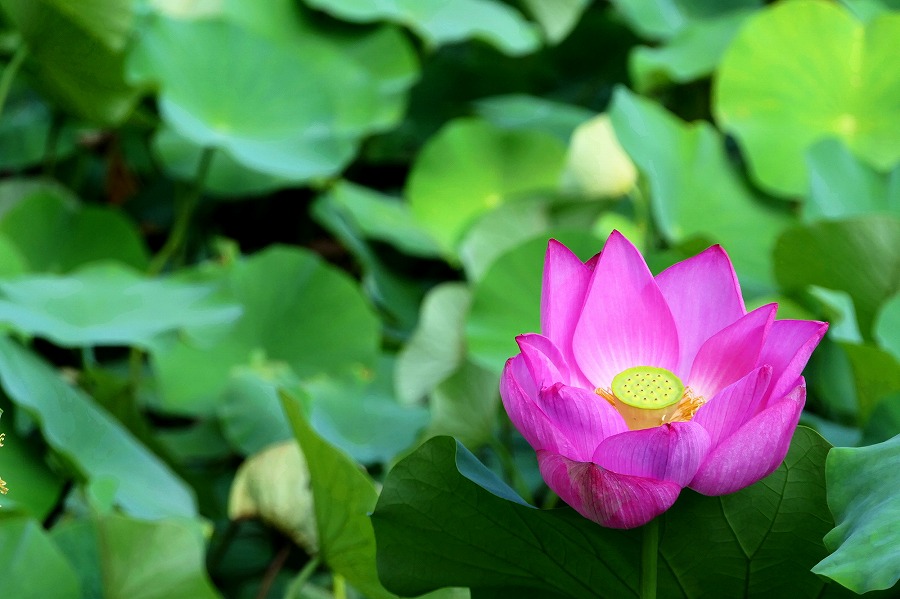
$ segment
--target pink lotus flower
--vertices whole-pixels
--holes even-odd
[[[541,304],[541,334],[526,334],[516,338],[521,352],[506,362],[501,381],[501,397],[512,422],[536,451],[540,470],[549,487],[582,515],[609,528],[632,528],[644,524],[671,507],[685,485],[705,495],[722,495],[744,488],[773,472],[784,459],[805,401],[805,382],[800,373],[828,326],[816,321],[774,320],[777,304],[769,304],[747,313],[731,262],[723,249],[717,245],[653,277],[639,251],[618,232],[611,233],[601,254],[584,263],[559,242],[551,239],[546,256]]]

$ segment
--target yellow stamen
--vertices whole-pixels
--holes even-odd
[[[1,477],[0,480],[0,494],[6,495],[8,493],[8,489],[5,482]]]

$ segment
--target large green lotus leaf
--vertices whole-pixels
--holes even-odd
[[[301,182],[261,172],[242,165],[225,150],[220,149],[212,156],[205,182],[205,190],[208,194],[222,198],[242,198],[248,196],[264,195]],[[195,178],[201,164],[204,149],[165,125],[157,131],[152,140],[153,148],[168,172],[180,179],[189,181]]]
[[[871,339],[875,315],[883,303],[900,289],[900,219],[884,216],[860,216],[838,221],[820,222],[787,230],[779,238],[774,254],[775,275],[781,285],[788,290],[801,290],[809,284],[847,292],[853,300],[859,322],[859,329],[865,339]]]
[[[383,588],[376,573],[375,554],[375,535],[368,515],[374,508],[378,495],[373,482],[349,457],[329,444],[316,433],[304,417],[298,399],[282,394],[282,403],[309,468],[319,543],[319,551],[323,560],[334,572],[343,576],[355,587],[373,599],[387,599],[395,596]]]
[[[897,465],[900,461],[900,434],[887,441],[869,447],[849,448],[834,448],[828,456],[826,468],[828,502],[836,521],[835,528],[824,537],[827,547],[834,552],[816,565],[812,571],[830,578],[860,594],[873,590],[891,588],[900,578],[900,526],[900,494],[896,493],[898,482]]]
[[[74,4],[65,0],[1,0],[0,5],[21,35],[28,52],[26,62],[35,78],[35,82],[65,107],[87,120],[106,125],[118,124],[127,117],[138,97],[138,91],[124,81],[124,48],[131,30],[133,18],[131,0],[88,0]]]
[[[859,414],[859,425],[865,425],[869,421],[874,410],[879,403],[900,392],[900,361],[889,353],[879,348],[870,345],[845,343],[841,345],[846,354],[850,364],[856,389],[856,396]]]
[[[622,14],[632,29],[644,37],[656,39],[667,39],[682,31],[694,22],[711,19],[736,11],[758,8],[764,3],[760,0],[613,0],[613,4]]]
[[[394,378],[394,383],[397,396],[402,402],[413,403],[421,400],[463,363],[465,356],[464,324],[469,307],[471,295],[466,285],[458,282],[446,282],[433,288],[424,299],[417,327],[408,342],[398,354]]]
[[[715,70],[728,46],[746,19],[753,13],[753,9],[735,11],[717,17],[689,22],[663,45],[655,47],[641,46],[634,49],[629,58],[629,68],[637,91],[646,92],[665,86],[671,82],[685,83],[708,76]]]
[[[900,10],[900,2],[897,0],[842,0],[842,3],[859,18],[864,21],[868,21],[886,12]]]
[[[544,132],[504,130],[481,120],[465,118],[453,121],[431,138],[415,159],[407,184],[406,193],[414,215],[439,243],[446,254],[452,258],[461,236],[479,215],[519,194],[554,189],[558,184],[565,158],[565,147],[559,140]]]
[[[467,360],[431,392],[429,404],[432,416],[431,422],[426,432],[426,436],[448,435],[454,437],[467,447],[473,450],[491,442],[495,438],[499,400],[499,378],[496,372],[485,369]]]
[[[779,232],[791,222],[788,216],[765,205],[745,186],[739,173],[729,161],[722,137],[706,122],[684,123],[650,100],[635,95],[620,87],[615,94],[610,114],[619,141],[649,181],[652,193],[651,208],[661,232],[670,242],[679,243],[698,236],[709,242],[719,242],[726,248],[745,287],[752,286],[771,286],[770,264],[769,257]]]
[[[345,203],[334,194],[327,193],[320,196],[313,202],[310,211],[313,218],[333,235],[355,258],[363,269],[362,286],[370,300],[383,314],[386,335],[403,338],[413,329],[418,318],[419,306],[427,287],[426,281],[417,281],[396,271],[388,260],[369,239],[370,234],[389,235],[381,226],[360,222],[360,212],[379,211],[385,206],[374,207],[370,201],[393,201],[380,196],[370,195],[368,189],[364,195],[370,196],[357,203],[363,196],[344,196]],[[409,240],[401,241],[396,235],[390,242],[402,245],[404,251],[427,251],[431,256],[437,252],[436,244],[417,223],[412,223],[409,233],[416,229]],[[399,213],[392,214],[398,224],[407,222],[408,208],[401,208]]]
[[[525,94],[509,94],[478,99],[473,104],[475,114],[487,121],[501,128],[517,130],[540,130],[554,135],[564,143],[568,143],[573,133],[577,127],[594,116],[595,112],[583,107]]]
[[[416,76],[416,63],[408,44],[397,30],[382,27],[354,37],[329,35],[318,31],[296,11],[288,11],[281,26],[288,32],[269,37],[264,29],[268,20],[259,21],[257,11],[245,11],[238,14],[195,21],[171,19],[157,14],[147,17],[142,26],[140,39],[130,55],[129,75],[132,79],[158,84],[162,117],[177,133],[200,147],[223,149],[237,163],[261,173],[295,182],[333,175],[353,159],[360,136],[392,126],[402,114],[406,91]]]
[[[900,63],[896,59],[896,41],[900,35],[900,13],[884,14],[864,25],[838,4],[819,0],[798,0],[770,6],[749,19],[727,51],[715,82],[715,113],[720,124],[735,135],[746,152],[751,173],[760,185],[777,194],[796,196],[806,192],[809,179],[803,156],[813,143],[828,136],[844,140],[855,154],[880,169],[890,168],[900,157],[900,108],[895,100],[900,96]]]
[[[440,250],[433,239],[413,217],[408,204],[401,199],[388,196],[371,189],[342,180],[335,184],[326,196],[324,201],[334,204],[337,209],[344,211],[353,221],[353,225],[359,229],[367,238],[388,243],[404,252],[415,256],[434,257],[440,255]]]
[[[19,79],[15,79],[2,110],[3,117],[0,121],[0,169],[15,170],[26,168],[40,162],[46,154],[52,126],[52,116],[50,106]],[[67,157],[75,148],[76,137],[72,128],[65,125],[58,135],[54,152],[57,159]]]
[[[52,472],[43,458],[46,448],[42,443],[20,434],[13,425],[12,412],[6,411],[6,418],[0,421],[0,432],[5,435],[3,446],[0,450],[0,475],[11,486],[8,494],[3,496],[0,504],[4,512],[18,511],[43,521],[56,506],[62,492],[65,481]]]
[[[74,466],[79,474],[88,480],[107,479],[116,482],[115,501],[125,512],[141,518],[157,518],[169,516],[194,516],[196,512],[195,500],[189,487],[172,473],[160,459],[137,441],[125,428],[94,403],[87,394],[65,382],[53,368],[31,352],[8,339],[0,339],[0,383],[8,397],[37,422],[48,445]]]
[[[602,241],[587,232],[568,230],[564,231],[550,231],[518,245],[495,260],[473,291],[472,302],[466,325],[466,336],[470,357],[475,363],[494,372],[499,373],[507,359],[518,352],[515,336],[529,332],[540,332],[540,300],[544,257],[549,237],[553,237],[564,243],[585,261],[601,249]]]
[[[811,221],[819,219],[838,219],[851,216],[879,213],[892,213],[900,217],[900,166],[895,167],[888,173],[881,173],[854,156],[839,139],[824,139],[812,146],[807,154],[810,182],[809,196],[803,207],[804,218]]]
[[[70,520],[55,528],[52,533],[53,539],[72,563],[78,566],[84,596],[108,599],[163,599],[173,597],[188,597],[200,599],[217,599],[220,595],[209,579],[205,566],[205,548],[203,524],[197,519],[170,518],[152,521],[134,519],[118,514],[107,514],[87,520]]]
[[[460,0],[450,3],[440,0],[304,0],[306,4],[342,19],[365,23],[381,21],[389,21],[408,27],[432,46],[454,43],[472,38],[481,39],[493,45],[506,54],[516,56],[530,53],[540,48],[540,38],[537,28],[511,7],[495,0]]]
[[[77,599],[83,596],[77,574],[60,550],[54,544],[37,521],[23,518],[0,519],[0,570],[3,574],[2,587],[4,596],[26,599],[42,599],[48,597],[63,599]]]
[[[128,268],[112,263],[102,263],[83,267],[68,275],[27,275],[0,282],[0,321],[24,334],[46,338],[61,346],[126,345],[148,347],[157,336],[189,328],[215,325],[235,320],[240,314],[239,308],[214,296],[214,286],[164,279],[148,279]]]
[[[57,184],[39,180],[20,179],[0,182],[0,233],[14,244],[25,258],[30,269],[36,271],[66,272],[84,263],[96,260],[116,260],[139,269],[147,268],[148,252],[135,225],[119,212],[107,208],[81,205],[72,194]]]
[[[900,294],[896,294],[881,307],[875,326],[874,336],[881,346],[888,351],[900,362]]]
[[[540,25],[544,33],[545,38],[551,43],[556,44],[564,40],[577,24],[580,18],[590,3],[590,0],[524,0],[524,4],[528,11]]]
[[[282,363],[290,367],[295,375],[304,378],[323,373],[344,373],[358,365],[369,366],[374,365],[379,339],[379,322],[355,283],[348,276],[323,262],[310,252],[286,247],[274,247],[208,275],[222,286],[222,293],[242,307],[242,315],[228,333],[213,341],[161,343],[151,349],[153,366],[158,378],[163,407],[171,410],[191,412],[208,412],[217,404],[235,368],[252,364]]]
[[[538,510],[524,503],[514,492],[450,437],[438,437],[424,444],[390,471],[372,518],[377,537],[379,573],[387,587],[397,593],[410,595],[453,584],[494,591],[495,596],[512,596],[509,589],[525,589],[514,596],[539,597],[588,597],[599,593],[612,597],[636,597],[640,563],[640,531],[608,530],[580,517],[572,509]],[[832,523],[825,500],[824,462],[829,446],[817,433],[799,428],[783,465],[769,477],[735,494],[709,498],[687,490],[660,522],[659,597],[706,597],[713,588],[719,597],[759,596],[777,589],[786,596],[818,597],[825,583],[807,570],[827,553],[821,539]]]

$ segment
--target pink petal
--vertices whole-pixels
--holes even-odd
[[[563,434],[552,424],[547,416],[536,403],[537,391],[522,355],[517,355],[507,361],[501,376],[500,392],[503,405],[512,423],[534,449],[538,450],[543,449],[559,452],[572,453],[574,450]]]
[[[765,341],[758,364],[770,364],[773,368],[773,379],[767,399],[767,404],[780,399],[799,384],[800,376],[811,354],[827,331],[828,324],[816,321],[792,320],[779,320],[774,323]]]
[[[689,486],[701,493],[708,495],[721,495],[737,491],[767,476],[777,469],[787,453],[805,401],[805,385],[797,387],[787,396],[764,410],[727,438],[711,451]]]
[[[609,387],[615,375],[628,368],[641,365],[674,369],[678,364],[678,339],[674,321],[667,305],[642,257],[636,248],[616,230],[610,234],[593,272],[583,310],[575,328],[573,347],[575,358],[582,371],[595,387]]]
[[[583,264],[580,259],[565,246],[553,238],[548,244],[544,265],[541,301],[541,332],[559,348],[571,366],[577,367],[571,348],[572,340],[576,324],[582,309],[594,264]]]
[[[746,313],[737,277],[727,254],[720,246],[716,245],[695,256],[675,264],[658,275],[656,281],[667,302],[676,323],[680,347],[680,364],[676,373],[682,376],[687,374],[698,350],[709,337],[734,322]]]
[[[718,446],[720,442],[732,434],[757,414],[765,397],[772,374],[772,367],[767,365],[754,370],[741,379],[722,390],[699,409],[692,421],[701,426],[708,432],[712,449]]]
[[[722,389],[743,377],[756,366],[767,334],[774,321],[777,304],[769,304],[754,310],[712,336],[701,346],[693,363],[687,383],[695,393],[709,399]]]
[[[604,526],[614,528],[633,528],[643,525],[671,507],[680,493],[681,486],[672,482],[618,474],[608,471],[593,463],[573,461],[553,452],[537,451],[537,457],[542,476],[550,488],[559,495],[561,499],[585,517]]]
[[[574,453],[564,453],[568,458],[581,461],[589,461],[600,444],[605,438],[625,432],[628,428],[620,414],[605,400],[592,391],[558,384],[544,390],[541,395],[540,404],[543,411],[556,428],[564,435],[574,448]]]
[[[693,478],[710,447],[709,436],[704,428],[692,422],[677,422],[648,429],[629,431],[607,438],[597,447],[592,461],[605,469],[620,474],[636,476],[673,482],[683,487]]]
[[[565,359],[556,347],[547,338],[537,334],[527,334],[516,337],[516,341],[519,346],[538,393],[545,387],[561,382],[568,385],[570,381],[568,369]]]

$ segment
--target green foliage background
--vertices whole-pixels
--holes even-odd
[[[660,597],[701,597],[715,589],[730,596],[833,596],[891,589],[900,577],[900,473],[900,60],[900,4],[892,0],[383,0],[0,0],[0,428],[6,435],[0,472],[10,489],[0,507],[0,593],[10,597],[196,597],[377,598],[433,592],[435,597],[636,596],[640,535],[602,529],[553,504],[529,449],[499,408],[498,376],[520,333],[538,330],[541,266],[548,237],[556,237],[587,260],[615,227],[639,246],[656,272],[717,242],[734,260],[749,307],[779,301],[779,318],[827,319],[832,327],[807,369],[809,402],[799,429],[786,462],[774,475],[732,496],[708,499],[687,491],[662,519]]]

